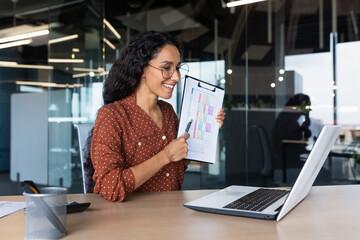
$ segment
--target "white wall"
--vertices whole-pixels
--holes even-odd
[[[10,178],[13,182],[17,180],[17,174],[20,174],[20,181],[26,180],[30,180],[40,184],[48,184],[48,135],[47,118],[48,114],[47,107],[47,92],[41,93],[19,93],[11,95],[11,133]]]

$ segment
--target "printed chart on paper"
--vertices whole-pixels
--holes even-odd
[[[179,130],[179,133],[184,133],[180,129],[185,129],[188,123],[192,121],[189,131],[190,137],[188,140],[189,148],[188,158],[195,160],[213,163],[215,160],[216,148],[219,125],[215,118],[222,105],[223,95],[224,90],[220,89],[214,92],[208,89],[215,89],[213,85],[209,88],[199,87],[199,85],[193,84],[193,86],[187,82],[185,87],[189,87],[184,90],[184,97],[182,110],[181,115]],[[204,82],[202,86],[205,86]]]
[[[189,150],[195,154],[200,154],[201,156],[205,153],[207,145],[210,145],[212,137],[211,131],[214,127],[215,119],[214,109],[216,98],[201,91],[193,89],[193,95],[191,104],[192,108],[190,109],[189,116],[193,121],[189,131],[191,136],[188,141],[189,145]]]

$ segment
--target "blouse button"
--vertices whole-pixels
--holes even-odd
[[[166,136],[162,136],[162,139],[165,140],[166,138]]]
[[[169,173],[166,173],[167,178],[169,175]]]
[[[138,146],[141,146],[143,144],[140,142],[138,142]]]

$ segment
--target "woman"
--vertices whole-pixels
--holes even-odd
[[[95,184],[94,191],[110,201],[123,201],[126,195],[134,191],[161,191],[180,190],[183,182],[184,172],[188,163],[182,160],[187,156],[189,134],[183,135],[176,139],[178,119],[171,105],[157,98],[161,97],[167,99],[171,98],[175,85],[179,82],[181,65],[179,43],[169,35],[152,31],[141,33],[134,37],[129,44],[121,53],[119,57],[112,67],[104,85],[103,97],[105,106],[100,109],[95,123],[91,148],[91,157],[95,171],[93,177]],[[216,119],[222,125],[226,113],[221,109]]]

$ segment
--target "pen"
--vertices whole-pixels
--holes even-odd
[[[185,134],[189,132],[191,125],[193,121],[192,118],[188,123],[186,129],[185,130]]]
[[[41,198],[33,198],[33,201],[40,206],[45,210],[46,216],[49,220],[60,232],[64,233],[67,231],[66,230],[62,223],[59,219],[51,209],[45,201]],[[26,193],[32,193],[39,194],[40,192],[34,182],[30,181],[24,181],[23,184],[24,184],[24,188]]]

